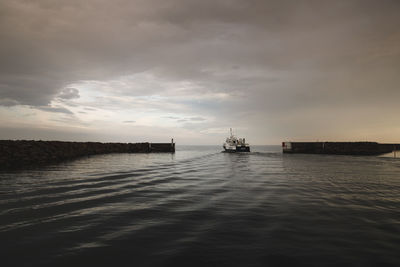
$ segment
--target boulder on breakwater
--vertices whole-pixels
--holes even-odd
[[[89,142],[74,142],[52,141],[32,141],[20,140],[16,141],[12,140],[0,140],[0,170],[9,169],[20,169],[31,166],[36,166],[55,163],[80,157],[99,154],[118,153],[128,153],[175,152],[175,143],[147,143],[111,143]]]

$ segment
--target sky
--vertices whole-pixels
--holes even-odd
[[[252,144],[278,144],[283,141],[359,141],[400,142],[400,1],[394,0],[281,0],[277,1],[257,0],[79,0],[60,1],[50,0],[1,0],[0,8],[0,139],[124,142],[169,142],[172,137],[179,144],[222,144],[232,127],[235,134]]]

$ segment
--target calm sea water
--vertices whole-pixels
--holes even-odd
[[[400,266],[400,160],[391,158],[320,155],[283,155],[278,147],[253,147],[253,152],[246,154],[233,154],[221,153],[221,147],[190,147],[178,146],[176,154],[116,154],[95,156],[38,169],[0,173],[0,266],[111,266],[360,266]]]

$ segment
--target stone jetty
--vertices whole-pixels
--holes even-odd
[[[315,154],[325,154],[348,155],[378,155],[392,152],[400,149],[400,144],[382,144],[375,142],[283,142],[282,147],[283,153],[292,153]]]
[[[32,166],[37,166],[59,162],[85,156],[100,154],[117,153],[160,153],[162,152],[175,153],[175,143],[161,143],[111,143],[89,142],[74,142],[52,141],[30,141],[20,140],[16,141],[10,140],[0,140],[0,170],[9,169],[21,169]]]

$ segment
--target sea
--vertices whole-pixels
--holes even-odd
[[[400,159],[391,157],[288,154],[282,154],[280,146],[253,146],[251,153],[221,153],[222,146],[177,146],[177,153],[131,154],[113,154],[92,156],[43,167],[24,170],[0,172],[0,266],[400,266]]]

